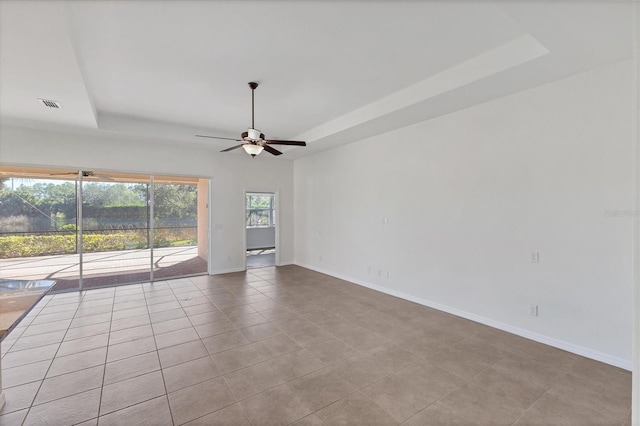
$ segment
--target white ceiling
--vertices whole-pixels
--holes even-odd
[[[529,2],[303,1],[181,2],[159,1],[114,1],[22,2],[4,1],[0,3],[0,118],[5,124],[16,120],[40,126],[61,125],[144,135],[186,143],[208,144],[215,150],[229,146],[228,142],[193,137],[198,133],[235,137],[250,125],[250,91],[245,83],[256,80],[261,84],[256,93],[256,126],[270,138],[305,138],[308,148],[285,148],[284,158],[295,158],[460,109],[629,57],[633,51],[631,2]],[[36,98],[50,98],[61,102],[62,110],[46,109]]]

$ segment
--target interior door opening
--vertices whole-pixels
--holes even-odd
[[[246,265],[247,269],[261,268],[276,265],[276,254],[277,250],[276,243],[276,197],[274,193],[252,192],[247,192],[245,197],[246,219]]]

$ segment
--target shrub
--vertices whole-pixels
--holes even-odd
[[[75,246],[76,242],[75,235],[29,235],[25,236],[12,236],[0,237],[0,258],[25,257],[70,253],[75,252]]]
[[[59,234],[57,235],[43,235],[9,236],[0,237],[0,258],[4,259],[8,258],[40,256],[49,255],[76,253],[76,234]],[[88,234],[83,236],[83,251],[88,252],[113,251],[140,248],[146,247],[146,236],[142,236],[138,233],[117,232],[104,234]]]
[[[76,245],[75,225],[71,224],[63,227],[66,232],[53,235],[22,235],[0,236],[0,259],[76,253]],[[147,235],[145,230],[124,231],[98,231],[88,232],[83,235],[83,252],[98,252],[148,248]],[[196,241],[196,229],[163,229],[156,232],[154,247],[161,247],[195,245]]]

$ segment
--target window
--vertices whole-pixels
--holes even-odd
[[[274,194],[265,194],[254,193],[246,195],[246,228],[271,227],[275,226],[274,205]]]

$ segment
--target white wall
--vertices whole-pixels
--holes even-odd
[[[211,178],[211,244],[212,271],[216,273],[243,270],[245,259],[244,243],[245,223],[245,193],[247,189],[265,192],[278,192],[280,201],[280,238],[279,247],[281,264],[291,263],[293,259],[293,161],[259,157],[253,160],[249,155],[221,154],[208,147],[164,142],[139,138],[131,138],[107,132],[94,132],[72,133],[67,131],[34,129],[4,125],[0,129],[0,164],[43,166],[56,166],[80,169],[185,175]]]
[[[247,237],[246,244],[248,250],[254,249],[258,249],[275,247],[275,227],[267,227],[263,228],[247,228]]]
[[[632,313],[632,233],[630,217],[607,217],[606,210],[633,208],[632,165],[631,61],[625,61],[414,125],[295,161],[295,263],[322,271],[444,309],[626,368],[631,367]],[[528,304],[539,304],[539,317],[528,316]],[[531,252],[540,252],[540,264],[530,263]]]

